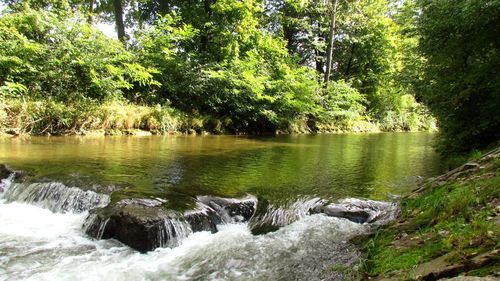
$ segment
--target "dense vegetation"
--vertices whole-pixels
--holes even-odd
[[[420,49],[426,60],[423,66],[423,76],[419,86],[419,93],[436,117],[440,121],[441,135],[440,149],[444,151],[466,152],[472,149],[479,149],[499,139],[500,135],[500,119],[498,115],[500,107],[500,76],[497,69],[500,64],[500,40],[498,36],[500,32],[500,1],[472,1],[462,0],[456,1],[442,0],[438,1],[418,0],[421,12],[419,23]]]
[[[441,150],[459,152],[480,148],[498,139],[500,121],[496,116],[499,106],[498,47],[499,1],[436,1],[414,0],[400,1],[378,0],[363,1],[233,0],[166,1],[94,0],[4,0],[0,23],[0,118],[2,130],[12,133],[84,133],[101,129],[110,133],[138,129],[161,133],[176,131],[192,132],[241,133],[401,130],[419,130],[433,128],[434,120],[421,102],[425,103],[438,120],[442,135]],[[103,35],[96,26],[99,21],[116,25],[118,41]]]
[[[28,1],[4,1],[6,6],[0,19],[0,79],[2,98],[0,116],[4,130],[14,133],[85,133],[96,129],[113,130],[143,129],[161,133],[172,131],[202,131],[240,133],[340,131],[402,130],[430,129],[433,123],[424,106],[416,102],[408,85],[399,81],[407,39],[395,15],[400,9],[383,0],[347,3],[339,1],[334,11],[332,5],[323,1],[209,1],[66,1],[32,0]],[[119,41],[104,36],[94,25],[99,21],[110,21],[116,24]],[[330,61],[330,75],[325,75],[326,61]],[[337,20],[332,27],[332,14]]]

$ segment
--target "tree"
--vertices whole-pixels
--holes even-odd
[[[325,81],[325,85],[328,85],[330,79],[332,64],[333,49],[334,45],[335,33],[336,24],[337,10],[337,6],[338,0],[333,0],[331,11],[331,20],[329,29],[328,42],[327,55],[326,62]]]
[[[121,42],[125,43],[127,39],[126,37],[125,28],[123,17],[124,9],[123,10],[122,0],[113,0],[114,16],[115,22],[115,26],[117,33],[118,38]]]
[[[497,69],[500,63],[500,1],[494,0],[473,1],[463,0],[418,0],[417,5],[421,9],[418,24],[418,30],[421,37],[419,47],[426,59],[423,78],[418,85],[424,100],[438,120],[440,125],[440,150],[444,152],[465,152],[475,149],[480,149],[499,139],[500,135],[500,119],[498,115],[500,107],[500,76]]]
[[[98,30],[85,23],[83,18],[64,19],[58,14],[48,11],[33,10],[27,6],[17,12],[4,14],[0,20],[0,87],[6,85],[20,85],[24,88],[23,97],[29,99],[47,99],[60,101],[68,103],[91,101],[101,101],[118,98],[122,98],[135,88],[156,84],[153,80],[151,74],[154,70],[145,68],[136,61],[134,55],[126,50],[119,42],[108,38]]]

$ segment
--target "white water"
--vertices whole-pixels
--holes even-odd
[[[24,203],[6,201],[9,188],[16,187],[12,183],[13,177],[0,181],[0,186],[5,192],[0,194],[0,280],[133,280],[305,280],[342,280],[342,273],[333,271],[331,267],[341,264],[353,264],[357,262],[358,253],[354,246],[347,242],[348,239],[367,230],[369,226],[354,223],[347,220],[319,215],[307,216],[275,232],[259,236],[252,235],[247,225],[242,223],[232,223],[220,225],[217,233],[203,232],[193,233],[178,242],[179,246],[171,248],[161,248],[146,254],[141,254],[115,240],[94,240],[87,237],[82,229],[83,222],[88,213],[55,213],[41,207]],[[59,199],[67,201],[64,196]]]
[[[252,236],[245,224],[230,224],[221,226],[218,233],[200,232],[192,234],[183,240],[177,248],[161,248],[147,254],[141,254],[113,240],[92,240],[86,237],[80,228],[87,213],[75,214],[58,214],[42,208],[22,203],[0,201],[0,280],[176,280],[300,280],[311,275],[335,280],[336,273],[327,271],[328,267],[341,262],[349,262],[356,258],[356,253],[345,240],[365,230],[366,226],[339,219],[319,215],[309,216],[281,229],[276,232],[261,236]]]
[[[109,201],[109,196],[105,194],[101,194],[88,190],[87,191],[74,187],[70,187],[58,182],[22,183],[13,183],[12,179],[4,184],[7,187],[3,195],[4,200],[11,202],[18,201],[28,203],[45,208],[55,212],[80,212],[89,210],[93,208],[106,206]]]

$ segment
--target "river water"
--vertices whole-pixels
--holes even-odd
[[[437,175],[441,170],[439,159],[432,149],[433,133],[382,133],[378,134],[362,134],[264,137],[218,136],[188,136],[118,137],[95,138],[83,137],[39,137],[8,139],[0,139],[0,162],[16,170],[21,170],[47,182],[63,183],[67,186],[78,185],[116,186],[121,189],[112,193],[111,198],[162,198],[169,202],[171,208],[188,208],[194,196],[209,195],[225,197],[240,197],[250,194],[278,205],[304,198],[318,197],[331,201],[352,197],[379,200],[386,200],[411,191],[420,178]],[[158,249],[143,255],[114,240],[94,240],[84,234],[82,227],[87,211],[76,213],[66,209],[54,209],[35,202],[8,200],[0,195],[0,280],[341,280],[353,268],[341,267],[355,263],[358,256],[356,247],[348,242],[350,238],[367,231],[368,225],[318,214],[307,216],[274,232],[263,235],[252,235],[246,223],[231,223],[218,226],[218,233],[196,232],[183,239],[178,247]],[[10,184],[7,180],[3,180],[4,187]]]

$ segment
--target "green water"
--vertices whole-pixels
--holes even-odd
[[[85,179],[93,183],[126,185],[128,189],[115,193],[114,198],[131,197],[165,197],[174,204],[182,205],[181,200],[198,195],[239,196],[249,193],[271,200],[289,199],[306,196],[319,196],[326,199],[336,199],[348,197],[358,197],[376,199],[387,199],[388,194],[404,194],[415,187],[415,176],[434,176],[442,170],[439,159],[432,147],[433,133],[381,133],[377,134],[311,135],[267,137],[225,136],[162,136],[140,137],[40,137],[0,139],[0,161],[16,169],[30,171],[38,176],[56,180],[71,178]]]

